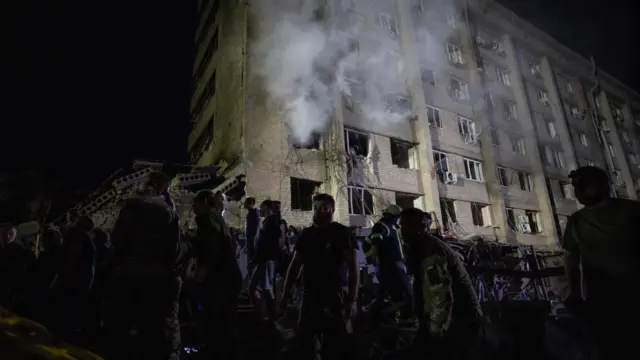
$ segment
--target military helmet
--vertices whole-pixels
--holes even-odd
[[[389,205],[386,209],[384,209],[382,213],[383,215],[396,216],[400,216],[402,211],[402,208],[399,206],[395,204],[391,204],[393,205]]]

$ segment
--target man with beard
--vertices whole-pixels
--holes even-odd
[[[431,222],[430,215],[417,208],[406,208],[401,215],[401,235],[410,243],[409,265],[414,277],[414,297],[415,311],[419,320],[419,330],[410,353],[417,358],[428,356],[437,359],[471,359],[479,339],[480,321],[482,314],[479,300],[473,288],[470,277],[457,253],[441,240],[434,237],[429,233]]]
[[[293,288],[300,271],[303,266],[303,299],[299,322],[299,359],[315,359],[316,341],[323,338],[322,359],[346,359],[350,352],[349,336],[351,325],[351,320],[355,315],[357,307],[357,293],[359,282],[359,269],[357,259],[357,246],[349,228],[333,221],[335,201],[329,194],[319,194],[313,197],[314,218],[313,225],[304,229],[301,233],[295,245],[295,252],[287,273],[280,308],[284,310],[291,298]]]
[[[111,259],[107,259],[111,270],[108,319],[111,338],[110,344],[115,348],[114,359],[178,359],[180,354],[180,331],[178,318],[179,296],[182,282],[176,265],[189,248],[189,244],[180,241],[179,218],[166,198],[170,180],[164,173],[154,172],[149,175],[138,196],[128,201],[122,208],[112,232]],[[129,341],[132,334],[137,336],[133,342]]]
[[[572,182],[576,198],[584,207],[573,214],[568,220],[564,235],[565,265],[570,284],[570,294],[565,303],[569,309],[579,313],[584,309],[591,325],[596,344],[604,359],[612,359],[633,351],[635,337],[629,329],[640,322],[640,312],[632,294],[639,293],[638,279],[640,275],[640,243],[637,238],[640,231],[640,202],[618,198],[611,198],[611,188],[609,178],[606,172],[600,168],[587,166],[571,172],[569,176]],[[586,308],[582,307],[583,283],[585,287]]]
[[[237,358],[237,318],[238,298],[242,284],[242,276],[236,258],[236,244],[222,215],[224,208],[224,197],[221,192],[201,191],[194,199],[193,209],[196,215],[197,231],[195,244],[198,264],[196,275],[197,286],[200,290],[200,296],[199,300],[203,308],[203,331],[210,341],[202,352],[203,358],[228,360]]]

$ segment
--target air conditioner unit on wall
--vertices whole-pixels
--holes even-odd
[[[445,184],[451,185],[452,184],[456,184],[458,180],[458,178],[457,174],[449,171],[445,171],[443,175],[444,175],[444,180]]]

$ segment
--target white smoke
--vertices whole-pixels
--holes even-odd
[[[296,143],[307,143],[314,133],[322,133],[327,129],[339,92],[351,98],[357,105],[359,117],[366,127],[366,122],[375,122],[379,125],[391,126],[407,119],[412,111],[407,89],[407,80],[403,73],[405,67],[399,44],[399,39],[372,34],[371,26],[356,22],[351,24],[337,23],[349,18],[330,19],[326,16],[318,22],[318,0],[255,0],[251,3],[253,21],[257,23],[252,58],[252,66],[256,75],[261,77],[266,91],[272,99],[283,105],[287,124]],[[416,40],[419,61],[437,65],[446,60],[443,50],[437,47],[429,32],[422,28],[417,28]],[[438,70],[439,66],[430,65],[431,70]],[[435,8],[427,11],[438,12]],[[401,26],[396,18],[397,27]],[[359,52],[358,43],[362,46]]]

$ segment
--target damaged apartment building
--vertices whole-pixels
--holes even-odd
[[[407,80],[407,96],[403,98],[413,113],[391,127],[363,121],[352,96],[338,95],[328,128],[305,145],[293,143],[283,120],[282,107],[270,100],[249,60],[258,36],[252,1],[199,0],[199,24],[195,38],[194,91],[191,104],[192,128],[188,143],[192,164],[209,165],[223,160],[235,164],[246,177],[248,195],[261,199],[281,199],[285,219],[297,227],[311,223],[311,195],[318,190],[332,194],[337,200],[336,220],[354,227],[369,227],[384,207],[393,202],[403,207],[414,206],[435,213],[439,223],[452,234],[481,234],[509,242],[555,248],[568,216],[580,207],[572,193],[567,174],[577,166],[592,164],[609,170],[618,196],[636,199],[640,183],[639,153],[640,115],[640,95],[600,70],[597,83],[592,74],[591,62],[561,44],[494,1],[414,0],[320,0],[323,16],[332,24],[362,22],[368,36],[357,39],[361,57],[383,37],[385,46],[399,58],[398,74]],[[243,212],[238,205],[227,215],[230,221],[242,222]],[[442,56],[438,59],[420,57],[425,46]],[[419,29],[428,29],[429,39],[417,36]]]

